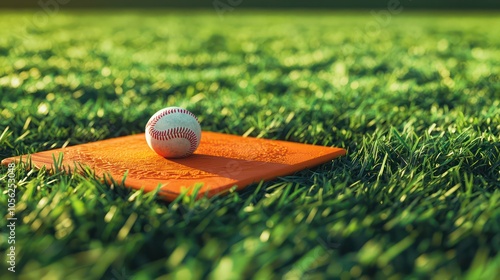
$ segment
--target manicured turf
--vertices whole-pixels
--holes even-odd
[[[233,11],[220,19],[215,11],[197,12],[139,12],[59,13],[40,19],[35,12],[0,14],[0,158],[142,132],[149,117],[158,109],[173,105],[186,107],[198,116],[204,130],[347,148],[349,155],[318,167],[247,188],[227,196],[195,201],[185,196],[171,204],[156,200],[155,195],[129,191],[118,184],[107,184],[91,175],[66,175],[57,170],[26,170],[24,165],[16,165],[16,274],[7,271],[9,264],[2,260],[0,275],[50,279],[107,278],[122,279],[173,276],[179,279],[282,279],[361,278],[400,279],[408,277],[492,279],[500,273],[500,37],[495,33],[500,23],[498,14],[415,14],[405,11],[380,23],[368,11],[356,13],[282,13]],[[2,166],[1,226],[0,247],[3,253],[8,248],[6,167]]]

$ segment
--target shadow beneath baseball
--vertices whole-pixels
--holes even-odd
[[[270,173],[274,174],[286,169],[290,165],[277,163],[261,161],[237,159],[228,157],[208,155],[206,154],[194,154],[185,158],[169,159],[168,160],[187,167],[218,175],[219,176],[235,180],[240,180],[253,178],[257,181],[265,179],[270,176],[263,176],[263,170],[265,170],[266,175]]]

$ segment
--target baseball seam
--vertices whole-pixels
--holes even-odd
[[[150,126],[155,126],[158,121],[165,116],[171,114],[176,113],[180,113],[189,115],[193,117],[198,122],[199,122],[197,118],[194,114],[187,110],[182,108],[175,108],[171,109],[167,109],[163,111],[158,115],[154,118],[147,122],[146,127]]]
[[[169,129],[163,131],[155,130],[154,126],[150,126],[149,131],[150,135],[156,140],[165,141],[178,138],[184,138],[190,142],[190,149],[186,153],[186,155],[192,153],[196,150],[197,146],[197,138],[195,132],[188,128],[184,127],[180,127]]]

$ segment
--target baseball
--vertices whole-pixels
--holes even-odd
[[[149,147],[159,155],[168,158],[177,158],[189,156],[196,150],[199,145],[201,137],[201,127],[195,115],[188,110],[178,107],[167,107],[155,113],[149,120],[145,128],[145,136]]]

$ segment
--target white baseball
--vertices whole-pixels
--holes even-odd
[[[146,140],[150,148],[158,154],[166,158],[176,158],[189,156],[196,150],[199,145],[201,137],[201,128],[196,116],[189,111],[179,107],[167,107],[155,113],[148,122],[145,128],[145,134]]]

